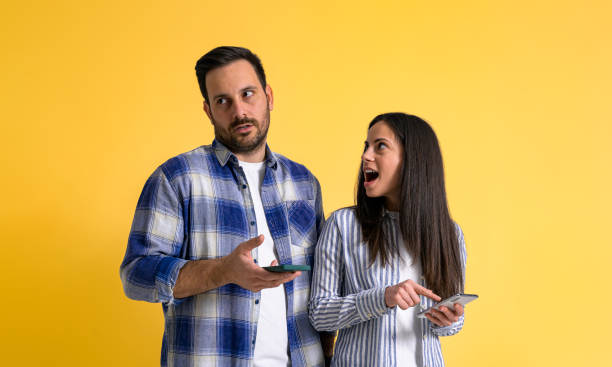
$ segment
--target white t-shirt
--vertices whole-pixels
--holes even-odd
[[[286,303],[284,285],[273,288],[268,288],[261,290],[260,306],[253,362],[254,367],[291,366],[288,350],[288,339],[286,315]],[[266,169],[265,162],[251,163],[239,161],[239,165],[243,168],[254,205],[258,233],[264,235],[264,243],[257,248],[257,261],[260,266],[269,266],[272,261],[276,259],[273,240],[268,227],[261,199],[260,191]]]
[[[416,367],[421,365],[422,358],[421,343],[421,321],[416,317],[419,311],[418,306],[411,307],[406,310],[397,307],[396,312],[396,350],[397,366],[408,367]],[[400,255],[402,260],[399,262],[400,272],[400,281],[404,281],[410,279],[418,283],[421,275],[421,269],[418,261],[414,263],[412,258],[407,251],[403,243],[397,213],[391,212],[397,234]]]

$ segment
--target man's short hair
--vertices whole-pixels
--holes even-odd
[[[200,58],[197,62],[195,68],[199,86],[206,103],[209,103],[208,93],[206,87],[206,74],[212,70],[229,64],[235,61],[243,59],[249,62],[253,67],[263,88],[266,88],[266,79],[264,70],[260,60],[257,55],[256,55],[246,48],[230,46],[221,46],[210,51]]]

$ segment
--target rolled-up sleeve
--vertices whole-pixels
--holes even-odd
[[[184,223],[181,199],[167,178],[162,169],[158,168],[148,179],[140,196],[135,213],[124,259],[120,267],[120,275],[125,293],[129,298],[151,302],[174,303],[173,291],[180,269],[188,261],[179,257],[183,244],[184,236]]]

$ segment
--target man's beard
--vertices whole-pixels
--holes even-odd
[[[264,118],[261,122],[256,119],[249,118],[235,119],[228,127],[227,131],[219,128],[213,116],[212,118],[215,134],[215,138],[227,147],[232,153],[248,153],[260,147],[264,142],[266,138],[269,126],[270,116],[270,111],[267,107]],[[235,127],[246,123],[251,124],[255,130],[255,136],[246,140],[237,133],[233,133]]]

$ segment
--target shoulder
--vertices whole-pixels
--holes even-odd
[[[157,167],[147,180],[141,194],[138,205],[140,207],[153,207],[155,203],[172,202],[178,198],[187,196],[189,193],[191,175],[190,172],[199,169],[202,165],[195,162],[202,161],[202,156],[206,155],[207,146],[202,146],[187,152],[183,153],[169,159]]]
[[[354,207],[345,207],[337,210],[331,213],[328,219],[326,221],[322,233],[323,242],[334,241],[340,243],[351,248],[356,245],[362,243],[362,235],[359,223],[357,220],[355,209]]]
[[[290,177],[294,181],[316,181],[315,177],[305,166],[290,159],[278,153],[274,152],[273,153],[276,158],[278,163],[278,167],[282,172]]]
[[[344,231],[352,228],[358,224],[355,207],[346,207],[334,211],[330,215],[327,221],[333,223],[338,226],[341,231]]]
[[[210,145],[204,145],[189,151],[178,155],[169,159],[165,162],[161,164],[159,168],[167,178],[169,181],[173,181],[177,178],[187,176],[192,173],[201,173],[209,170],[209,162],[211,157],[214,157],[214,153]]]
[[[293,200],[298,199],[321,200],[321,188],[319,183],[315,176],[303,165],[291,160],[280,154],[276,153],[271,153],[275,155],[277,166],[275,171],[276,182],[280,191],[284,193],[283,197]]]

